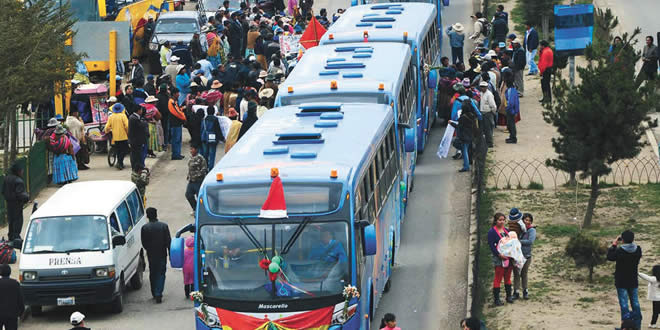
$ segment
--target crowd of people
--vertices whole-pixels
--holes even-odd
[[[483,136],[487,148],[494,148],[493,133],[495,126],[505,126],[509,136],[504,142],[511,144],[518,143],[516,124],[521,118],[520,100],[524,95],[524,71],[529,66],[528,75],[541,75],[543,97],[540,102],[551,102],[550,78],[553,71],[554,57],[552,49],[546,40],[539,41],[538,34],[529,22],[524,36],[520,37],[514,34],[507,34],[509,30],[504,28],[508,19],[508,15],[501,4],[494,16],[492,23],[487,21],[480,12],[474,14],[474,33],[468,37],[474,44],[474,50],[469,53],[467,63],[463,62],[465,42],[465,29],[461,23],[456,23],[446,29],[452,51],[452,65],[448,57],[441,58],[441,66],[429,68],[438,70],[440,78],[438,93],[438,111],[441,116],[449,119],[449,124],[456,129],[456,137],[452,144],[457,151],[452,158],[464,160],[461,172],[469,171],[473,160],[474,147]],[[537,48],[541,48],[538,64],[534,62]]]

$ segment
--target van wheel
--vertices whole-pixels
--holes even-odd
[[[117,297],[112,301],[111,305],[111,309],[112,313],[118,314],[122,312],[123,310],[123,297],[125,290],[125,286],[123,276],[123,274],[120,279],[120,284],[119,293]]]
[[[140,290],[143,284],[143,276],[145,268],[145,262],[143,257],[141,254],[139,261],[138,267],[135,273],[132,277],[130,281],[131,287],[135,290]]]
[[[31,305],[30,307],[32,316],[34,317],[39,316],[43,314],[42,306],[40,305]]]

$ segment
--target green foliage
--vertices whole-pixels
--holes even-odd
[[[528,185],[527,189],[534,190],[543,190],[544,188],[543,184],[538,182],[532,181],[528,184]]]
[[[595,267],[606,262],[607,247],[597,239],[583,232],[579,232],[568,241],[565,251],[567,255],[574,259],[576,267],[585,267],[589,269],[589,281],[593,283],[593,271]]]
[[[3,26],[0,30],[0,56],[3,60],[3,65],[0,72],[0,86],[4,86],[0,103],[0,111],[7,111],[15,109],[17,105],[27,101],[43,102],[51,99],[56,91],[55,84],[70,78],[80,57],[65,46],[65,41],[71,36],[71,32],[74,22],[69,11],[69,5],[57,6],[60,1],[42,0],[26,1],[0,0],[1,7],[0,14],[0,20]]]
[[[518,0],[518,6],[522,14],[523,20],[522,24],[528,23],[532,23],[533,26],[537,27],[541,26],[542,22],[543,16],[547,16],[550,20],[550,27],[554,26],[553,20],[554,16],[554,5],[563,3],[561,0]]]
[[[612,39],[610,34],[606,43],[599,45],[589,45],[585,51],[585,56],[588,61],[586,66],[576,68],[581,80],[581,84],[571,89],[567,80],[558,74],[558,82],[553,86],[554,102],[546,105],[543,114],[546,121],[557,128],[559,136],[551,140],[558,157],[545,161],[548,165],[567,172],[580,172],[581,178],[591,178],[591,195],[584,221],[584,226],[590,225],[594,207],[599,193],[598,177],[608,174],[611,170],[610,165],[619,160],[634,158],[639,154],[643,145],[641,138],[645,133],[644,122],[654,125],[647,115],[653,109],[658,99],[651,86],[640,87],[639,83],[635,81],[635,70],[634,65],[640,58],[639,53],[633,50],[637,41],[635,38],[640,32],[638,28],[631,36],[624,34],[622,44],[610,54],[607,48]],[[617,19],[604,16],[601,28],[610,29],[615,25]]]

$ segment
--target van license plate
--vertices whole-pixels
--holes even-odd
[[[71,297],[57,298],[57,305],[60,306],[68,306],[75,305],[75,298],[76,297],[72,296]]]

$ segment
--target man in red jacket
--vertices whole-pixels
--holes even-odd
[[[540,43],[541,50],[540,51],[539,63],[538,65],[540,74],[542,78],[541,81],[541,86],[543,94],[543,98],[539,102],[551,102],[551,95],[550,80],[552,72],[553,66],[553,59],[554,57],[553,52],[549,45],[548,41],[542,40]]]

